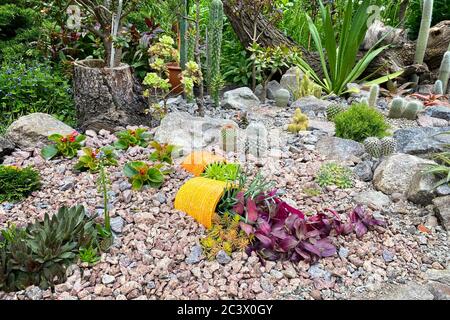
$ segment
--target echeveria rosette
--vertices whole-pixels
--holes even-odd
[[[82,148],[84,140],[86,139],[86,136],[80,134],[76,131],[74,131],[68,135],[54,134],[51,135],[47,138],[55,144],[46,145],[41,151],[41,155],[45,160],[49,160],[57,156],[62,156],[69,159],[74,158],[77,154],[78,150]]]

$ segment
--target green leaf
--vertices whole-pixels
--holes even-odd
[[[49,160],[54,157],[58,154],[58,148],[55,146],[57,145],[48,145],[41,150],[41,154],[42,156],[45,160]]]
[[[136,190],[140,190],[143,186],[144,183],[143,182],[141,179],[134,179],[132,182],[132,189]]]

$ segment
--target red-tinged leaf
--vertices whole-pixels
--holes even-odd
[[[261,242],[261,246],[264,248],[268,249],[272,249],[274,244],[274,241],[270,238],[260,233],[256,232],[255,235],[256,238]]]
[[[291,206],[285,202],[281,202],[279,205],[286,214],[292,214],[296,215],[300,218],[303,219],[305,218],[305,214],[301,211]]]
[[[301,241],[306,239],[307,238],[306,235],[308,231],[306,223],[302,223],[298,225],[295,230],[296,237]]]
[[[256,221],[258,217],[258,210],[255,201],[251,199],[247,199],[246,209],[247,213],[247,215],[246,217],[248,222],[256,222]]]
[[[279,239],[283,239],[289,236],[289,235],[285,226],[283,225],[285,224],[279,224],[277,225],[272,227],[272,229],[270,235]]]
[[[267,260],[274,261],[278,260],[280,258],[279,253],[278,255],[275,251],[265,248],[264,248],[259,251],[261,252],[259,252],[262,257]]]
[[[285,225],[289,231],[294,232],[295,228],[296,222],[300,222],[297,220],[300,220],[298,216],[296,215],[289,215],[285,220]]]
[[[307,251],[303,249],[302,248],[302,244],[301,244],[295,248],[295,252],[300,255],[303,259],[304,260],[308,262],[311,261],[311,254]]]
[[[356,233],[357,237],[362,237],[366,232],[367,234],[367,227],[360,221],[359,221],[354,224],[354,229]]]
[[[254,228],[250,225],[243,222],[239,222],[241,223],[239,224],[241,229],[242,230],[248,235],[253,234],[254,232]]]
[[[271,227],[269,223],[263,219],[258,219],[258,231],[263,234],[265,235],[269,235],[271,231]]]
[[[318,240],[314,245],[320,252],[320,257],[327,257],[335,255],[337,251],[336,247],[327,239],[320,239],[322,240]]]
[[[301,244],[302,247],[307,251],[316,255],[320,257],[321,256],[321,252],[315,245],[310,243],[306,241],[303,241]]]
[[[288,236],[280,241],[279,244],[280,247],[282,251],[287,252],[293,249],[297,246],[299,242],[296,238],[292,236]]]

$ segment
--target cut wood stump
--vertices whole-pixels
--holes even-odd
[[[148,107],[148,103],[142,95],[142,90],[139,84],[133,76],[130,65],[124,64],[114,68],[107,68],[102,60],[88,60],[78,61],[74,63],[74,91],[75,103],[77,112],[78,124],[81,130],[91,129],[97,131],[104,129],[111,131],[118,127],[125,127],[128,125],[149,125],[152,121],[151,116],[146,114],[145,111]]]

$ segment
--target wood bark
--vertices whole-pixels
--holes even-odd
[[[145,111],[149,105],[142,95],[142,91],[138,83],[133,76],[130,66],[123,64],[115,68],[105,68],[105,63],[101,60],[86,60],[75,62],[74,71],[74,93],[79,127],[83,130],[90,129],[97,131],[104,129],[112,131],[117,127],[125,127],[128,125],[149,125],[151,121],[151,116],[146,114]]]

